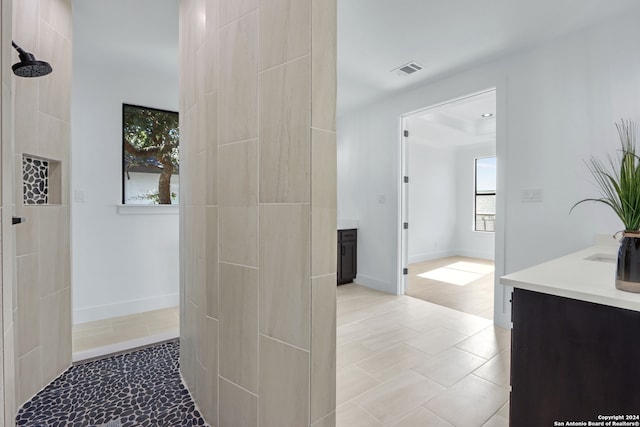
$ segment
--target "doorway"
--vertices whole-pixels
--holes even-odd
[[[400,249],[403,271],[402,285],[404,294],[492,320],[494,311],[494,273],[495,245],[497,161],[496,156],[496,90],[492,89],[460,98],[402,116],[403,135],[402,156],[402,233]]]
[[[172,132],[177,133],[179,96],[178,59],[179,0],[98,0],[90,2],[73,0],[73,65],[71,138],[72,142],[71,181],[73,288],[73,361],[82,360],[176,338],[179,334],[179,168],[177,145],[171,153],[177,163],[168,164],[155,147],[165,144]],[[161,141],[144,137],[153,122],[156,134],[168,135]],[[169,174],[170,190],[160,186],[160,182],[167,168],[176,170]],[[136,156],[136,148],[154,154],[144,157]],[[138,134],[134,143],[129,135]]]

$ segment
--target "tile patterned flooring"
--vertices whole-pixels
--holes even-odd
[[[51,427],[61,426],[136,427],[141,426],[158,427],[207,426],[182,382],[178,369],[179,343],[175,341],[71,367],[21,408],[16,418],[16,426]]]
[[[179,310],[177,306],[168,308],[134,314],[78,324],[73,325],[73,336],[72,341],[74,362],[102,356],[144,346],[155,343],[177,338],[179,334]]]
[[[406,295],[410,296],[460,311],[493,320],[494,284],[493,261],[475,258],[454,256],[439,259],[410,264]],[[419,276],[424,273],[445,268],[458,263],[465,263],[466,267],[462,269],[479,273],[471,276],[476,279],[465,285],[461,286]]]
[[[491,320],[406,296],[399,297],[385,294],[353,284],[338,286],[337,349],[337,427],[419,427],[430,426],[485,427],[508,426],[509,367],[510,355],[510,331],[493,326]]]
[[[382,293],[353,284],[338,286],[337,349],[337,427],[422,427],[426,426],[489,427],[508,427],[508,407],[510,331],[493,326],[491,320],[407,296],[399,297]],[[74,326],[74,352],[102,349],[171,331],[177,332],[179,320],[178,308],[152,312],[78,325]]]

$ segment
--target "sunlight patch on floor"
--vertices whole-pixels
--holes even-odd
[[[488,274],[494,272],[494,266],[485,264],[464,261],[461,261],[445,266],[445,268],[453,269],[463,271],[475,273],[483,275]]]
[[[419,274],[417,275],[423,278],[451,284],[459,286],[464,286],[482,277],[483,275],[488,274],[494,271],[494,267],[490,265],[461,261],[442,267]]]

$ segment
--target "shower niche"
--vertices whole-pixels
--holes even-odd
[[[24,154],[22,160],[23,205],[61,205],[61,163],[55,160]]]

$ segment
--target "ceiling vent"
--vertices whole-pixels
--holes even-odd
[[[412,74],[423,69],[423,67],[414,61],[412,61],[393,70],[392,71],[399,75],[404,76]]]

